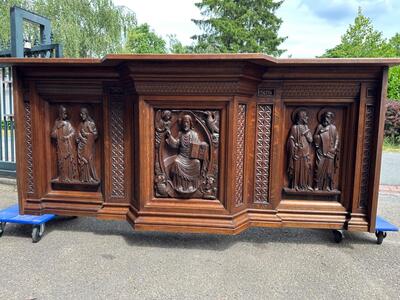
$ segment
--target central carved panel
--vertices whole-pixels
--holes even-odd
[[[220,120],[220,113],[216,110],[160,110],[155,111],[155,173],[154,188],[156,197],[167,198],[194,198],[217,199],[218,175],[219,136]]]

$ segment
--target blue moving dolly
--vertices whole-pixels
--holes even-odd
[[[387,232],[390,231],[399,231],[399,228],[392,224],[387,221],[381,217],[377,216],[376,219],[375,236],[376,234],[377,240],[377,244],[382,244],[383,240],[387,235]]]
[[[32,215],[19,215],[19,209],[18,204],[17,204],[0,211],[0,238],[4,232],[4,229],[7,223],[27,224],[33,226],[32,231],[32,242],[35,243],[40,240],[44,233],[45,227],[45,223],[55,218],[55,214],[47,214],[38,216]]]
[[[376,219],[375,234],[377,238],[377,244],[382,244],[384,238],[386,238],[388,230],[389,231],[399,231],[399,228],[392,224],[387,221],[381,217],[377,215]],[[334,239],[336,243],[340,243],[343,240],[344,236],[344,231],[346,230],[333,230]]]

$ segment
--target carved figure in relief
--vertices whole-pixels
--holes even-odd
[[[168,128],[166,132],[166,143],[171,147],[178,150],[178,154],[173,161],[170,171],[170,177],[172,180],[172,186],[179,194],[191,194],[197,191],[201,182],[202,174],[204,178],[207,169],[208,161],[208,144],[205,142],[201,142],[196,131],[193,128],[193,121],[190,115],[186,114],[180,121],[180,129],[178,137],[174,138]]]
[[[170,130],[172,114],[170,110],[163,110],[165,111],[158,110],[156,113],[156,147],[158,148],[161,141],[162,136],[166,133],[165,132]]]
[[[313,137],[308,125],[308,120],[309,118],[308,113],[305,109],[301,109],[294,112],[294,124],[291,128],[287,142],[288,162],[288,167],[287,171],[289,180],[289,188],[296,190],[307,190],[312,191],[312,169],[310,157],[311,144],[313,141]]]
[[[333,123],[334,116],[334,112],[327,111],[322,114],[320,122],[315,132],[314,139],[316,150],[316,160],[315,183],[315,190],[326,190],[330,191],[334,190],[334,175],[338,165],[339,143],[339,135],[336,127]]]
[[[98,136],[96,125],[93,119],[89,115],[87,108],[81,108],[80,112],[81,122],[79,126],[76,140],[78,145],[78,160],[80,181],[84,183],[98,183],[99,181],[96,174],[95,165],[95,142]]]
[[[156,174],[155,181],[155,186],[157,195],[160,196],[164,197],[168,196],[167,185],[167,181],[164,174],[160,173],[158,174]]]
[[[78,180],[78,173],[76,157],[75,130],[68,119],[67,108],[61,105],[59,108],[59,115],[55,122],[53,127],[51,131],[51,138],[55,139],[57,146],[57,157],[58,181],[65,183],[74,182]]]
[[[213,144],[216,146],[218,146],[219,140],[219,113],[215,111],[207,111],[205,112],[206,116],[206,124],[211,134]]]
[[[212,176],[207,176],[204,182],[203,193],[203,197],[206,199],[216,199],[217,191],[216,185],[216,181],[214,177]]]

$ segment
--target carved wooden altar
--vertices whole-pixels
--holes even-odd
[[[299,227],[341,229],[373,232],[377,207],[388,66],[399,64],[400,60],[392,59],[278,59],[256,54],[241,55],[109,55],[102,59],[1,59],[0,63],[14,66],[18,186],[19,203],[22,213],[36,214],[49,213],[126,220],[137,230],[149,230],[235,234],[253,226],[278,227]]]

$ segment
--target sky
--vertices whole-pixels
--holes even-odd
[[[400,0],[285,0],[276,13],[283,21],[278,35],[288,37],[280,48],[287,50],[281,57],[310,58],[321,55],[328,49],[340,43],[340,38],[354,20],[359,6],[363,9],[363,14],[371,18],[375,29],[381,31],[386,38],[392,37],[396,32],[400,32]],[[190,19],[201,19],[200,10],[193,4],[200,1],[198,0],[114,0],[115,5],[124,5],[134,11],[139,23],[148,23],[156,33],[162,36],[166,39],[168,34],[175,34],[183,44],[188,45],[193,41],[189,37],[201,32]]]

